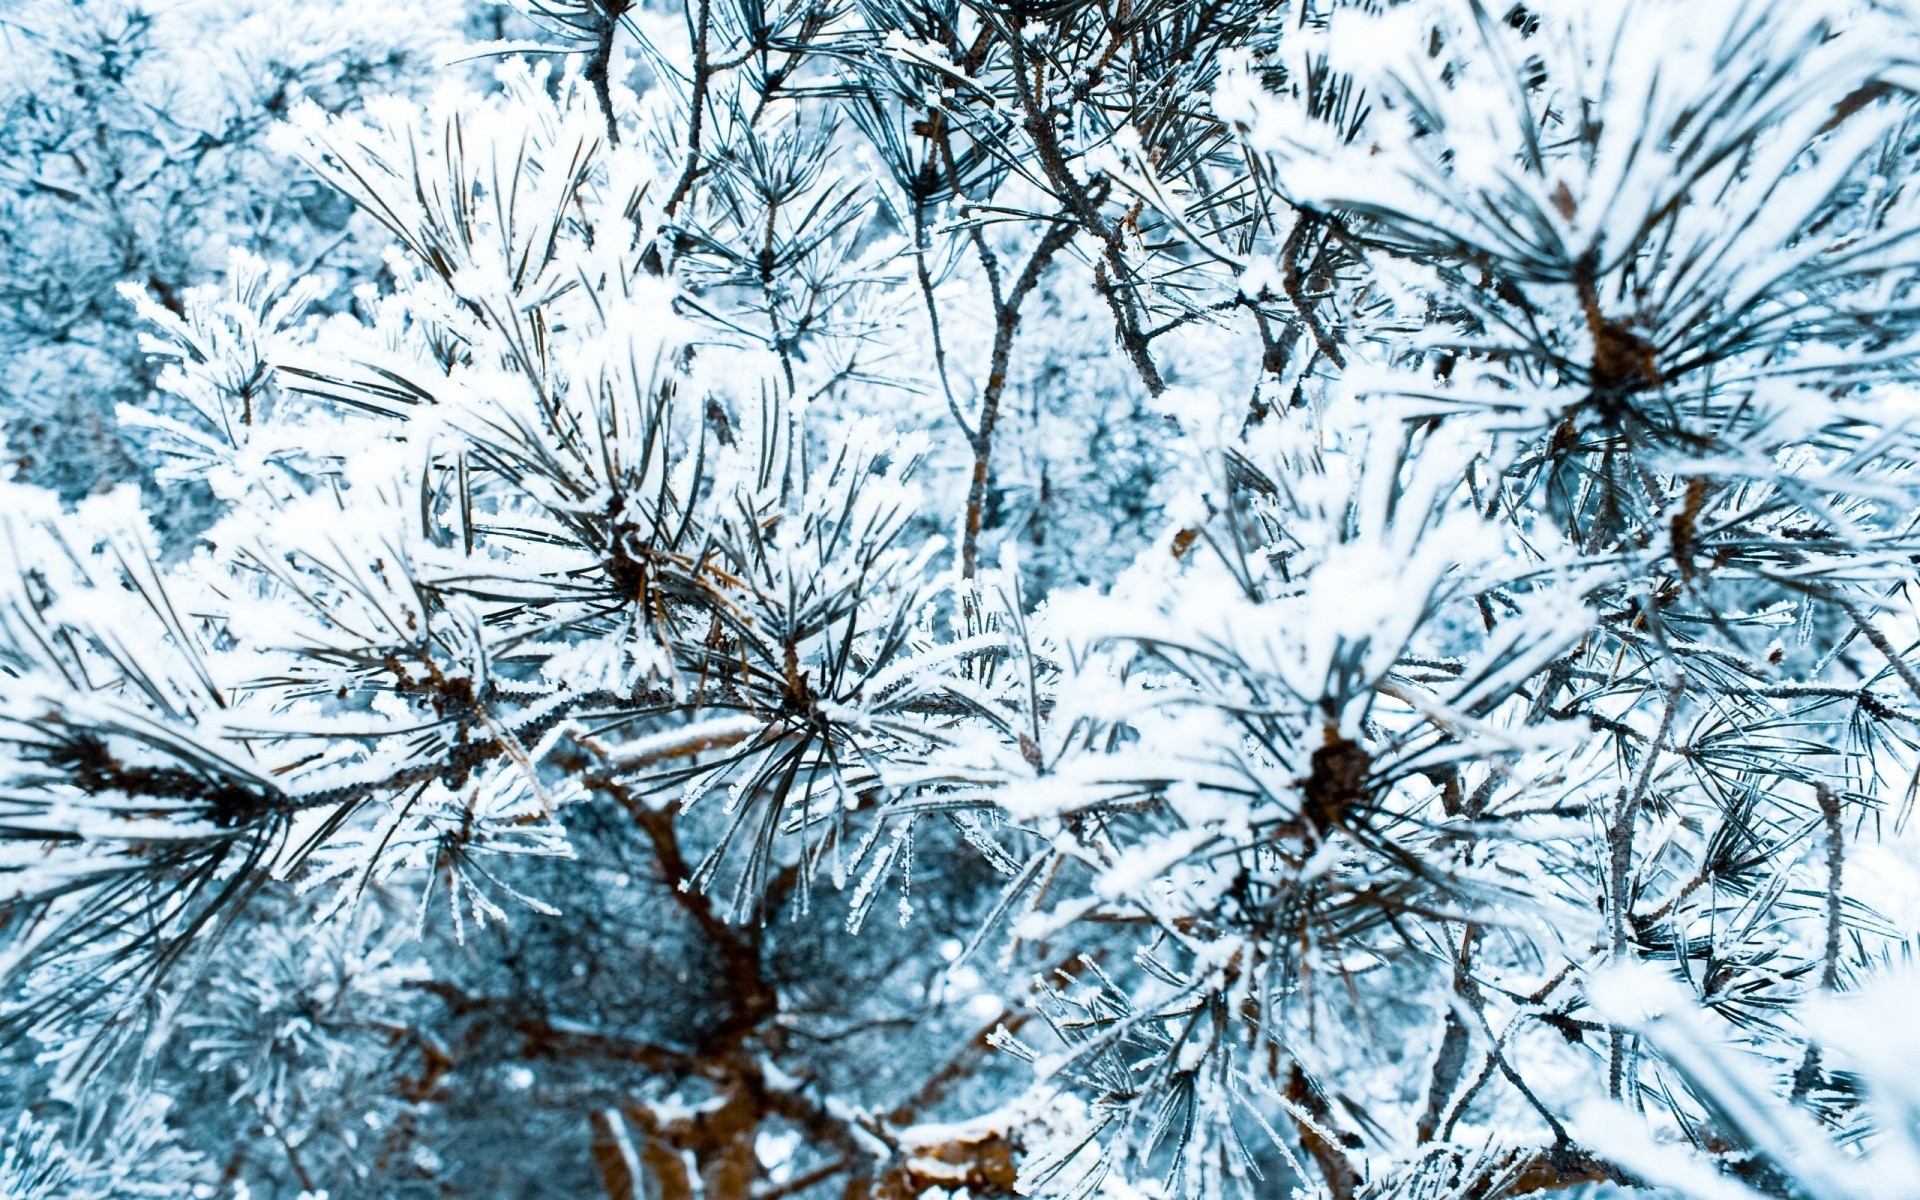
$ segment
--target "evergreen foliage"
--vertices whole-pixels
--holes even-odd
[[[0,357],[15,464],[0,499],[0,1187],[20,1197],[606,1196],[619,1200],[1048,1196],[1476,1200],[1525,1195],[1892,1200],[1920,1195],[1920,1044],[1907,1029],[1920,894],[1908,817],[1920,762],[1920,194],[1920,13],[1876,0],[1558,0],[1497,11],[1476,0],[529,0],[523,7],[332,0],[283,13],[241,0],[16,0],[1,10]]]

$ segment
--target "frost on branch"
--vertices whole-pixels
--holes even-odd
[[[1915,616],[1914,15],[1888,5],[1359,3],[1027,5],[550,2],[460,17],[486,43],[379,90],[288,88],[247,143],[345,208],[338,261],[291,234],[231,239],[177,287],[120,273],[147,340],[120,414],[145,483],[72,500],[13,480],[0,497],[0,838],[10,1179],[26,1194],[142,1194],[135,1145],[196,1196],[585,1195],[678,1199],[1298,1196],[1473,1200],[1550,1193],[1724,1198],[1912,1195],[1911,1050],[1883,1010],[1920,923],[1906,822],[1920,708]]]

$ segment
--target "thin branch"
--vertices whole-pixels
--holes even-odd
[[[976,574],[979,539],[990,475],[994,436],[1022,304],[1036,286],[1054,255],[1071,241],[1078,228],[1064,219],[1058,219],[1042,238],[995,314],[995,337],[972,445],[974,460],[967,501],[961,558],[961,577],[971,580]]]
[[[1608,885],[1610,952],[1615,961],[1626,956],[1632,931],[1630,908],[1635,826],[1662,747],[1666,745],[1685,689],[1685,677],[1677,675],[1669,687],[1666,704],[1657,730],[1647,747],[1633,779],[1621,793],[1608,834],[1609,864]],[[1608,1082],[1610,1096],[1619,1099],[1623,1085],[1625,1034],[1617,1028],[1610,1033]]]

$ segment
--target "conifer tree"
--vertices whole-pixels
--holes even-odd
[[[165,205],[119,216],[134,244],[232,253],[183,287],[131,251],[86,268],[144,321],[143,357],[118,356],[127,486],[78,498],[21,469],[0,502],[0,864],[11,1124],[0,1176],[20,1196],[540,1196],[736,1200],[1042,1195],[1467,1200],[1534,1194],[1896,1199],[1920,1179],[1916,1047],[1898,1016],[1915,925],[1908,816],[1920,705],[1916,618],[1916,19],[1884,3],[1619,0],[1488,9],[1480,0],[998,3],[972,0],[535,0],[490,31],[482,13],[388,14],[281,32],[306,53],[338,39],[371,64],[237,102],[233,137],[190,153],[115,120],[85,153],[169,171]],[[7,236],[49,254],[35,187],[22,176]],[[353,231],[345,265],[316,269],[327,228]],[[61,69],[123,79],[105,51]],[[424,62],[493,64],[432,81]]]

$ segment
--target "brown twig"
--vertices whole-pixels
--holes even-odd
[[[961,557],[962,577],[970,579],[976,574],[979,537],[983,521],[985,500],[990,477],[993,440],[1022,304],[1038,283],[1054,255],[1070,241],[1078,229],[1066,220],[1057,220],[1040,241],[1004,299],[996,302],[995,333],[987,378],[972,439],[974,461],[968,495]]]
[[[1167,387],[1153,359],[1135,305],[1124,283],[1132,274],[1123,257],[1123,227],[1100,212],[1111,185],[1097,176],[1095,184],[1082,183],[1071,168],[1054,126],[1055,109],[1041,105],[1042,88],[1028,59],[1039,59],[1023,36],[1017,20],[1008,24],[1016,91],[1025,116],[1023,124],[1034,146],[1035,158],[1068,213],[1101,241],[1102,259],[1095,261],[1095,286],[1113,311],[1118,339],[1150,395],[1160,396]]]

